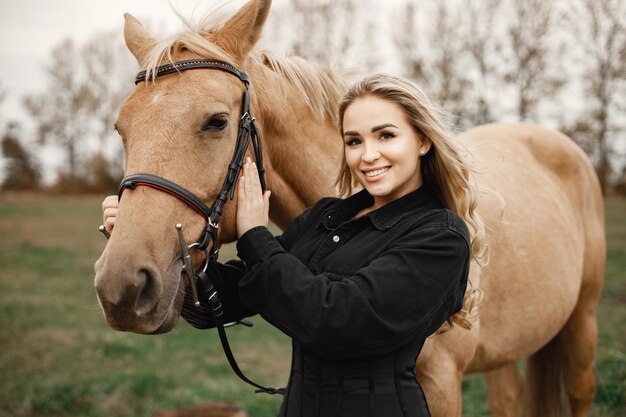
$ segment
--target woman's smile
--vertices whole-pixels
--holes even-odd
[[[386,173],[392,168],[389,166],[386,167],[369,169],[365,169],[361,171],[365,176],[366,180],[369,182],[376,182],[381,180],[385,177]]]

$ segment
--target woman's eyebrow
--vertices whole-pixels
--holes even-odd
[[[398,129],[397,126],[394,125],[390,123],[386,123],[376,126],[372,127],[371,132],[373,133],[379,130],[381,130],[388,127],[393,127],[397,129]]]
[[[373,133],[388,127],[392,127],[398,129],[398,127],[390,123],[386,123],[376,126],[372,127],[371,132]],[[359,136],[359,133],[355,131],[347,131],[343,133],[343,136]]]

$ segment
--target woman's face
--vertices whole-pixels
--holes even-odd
[[[390,101],[373,96],[367,96],[355,100],[345,111],[343,121],[343,134],[346,162],[353,176],[374,198],[374,208],[380,207],[418,188],[422,183],[420,168],[420,157],[426,153],[432,144],[429,139],[418,136],[408,121],[401,106]]]

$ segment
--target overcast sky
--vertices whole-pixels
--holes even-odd
[[[21,0],[17,1],[1,0],[0,5],[0,85],[8,94],[0,109],[2,122],[12,119],[24,120],[26,116],[21,102],[24,95],[41,91],[47,84],[43,69],[52,47],[63,39],[70,37],[79,42],[85,40],[95,32],[123,27],[123,13],[128,12],[152,26],[164,27],[171,32],[177,30],[181,24],[171,10],[169,0]],[[227,3],[222,0],[172,0],[172,4],[186,16],[202,15],[216,4]],[[226,7],[234,9],[245,3],[245,0],[231,0]]]
[[[0,128],[10,120],[17,120],[23,125],[25,136],[31,136],[32,122],[22,104],[24,95],[39,93],[46,88],[47,80],[44,70],[52,48],[65,38],[72,38],[78,45],[99,31],[122,30],[125,12],[131,13],[155,32],[154,28],[158,28],[166,33],[154,33],[160,38],[179,29],[180,22],[171,9],[170,3],[184,15],[193,19],[204,16],[206,12],[220,6],[224,12],[233,11],[244,4],[247,0],[13,0],[0,0],[0,88],[8,95],[0,105]],[[61,157],[60,150],[50,147],[48,151],[57,154],[46,156],[47,160],[57,160]],[[274,5],[283,4],[290,0],[273,0]],[[400,0],[386,0],[385,5],[402,2]],[[54,166],[44,166],[48,175]],[[0,158],[0,175],[2,170],[2,158]],[[381,3],[374,3],[377,7],[381,7]]]
[[[98,31],[123,30],[124,12],[131,13],[147,26],[162,28],[169,34],[180,29],[181,25],[179,20],[171,10],[170,3],[185,16],[191,18],[204,16],[207,12],[221,5],[224,11],[235,10],[246,2],[246,0],[15,0],[0,0],[0,88],[8,95],[0,105],[0,128],[10,121],[19,121],[28,137],[32,127],[32,123],[22,104],[24,95],[40,93],[47,86],[47,80],[44,70],[52,48],[65,38],[71,38],[79,44]],[[53,161],[57,161],[62,157],[61,150],[55,147],[49,146],[45,148],[44,173],[48,178],[55,168]],[[2,158],[0,158],[0,172],[2,169]],[[274,0],[275,4],[286,0]],[[160,38],[162,34],[154,34]]]

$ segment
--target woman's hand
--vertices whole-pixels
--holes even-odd
[[[257,226],[267,226],[269,221],[269,199],[272,192],[268,191],[262,192],[256,164],[251,162],[251,158],[247,158],[243,171],[238,184],[238,204],[236,221],[237,223],[237,233],[239,238],[247,231]]]
[[[107,232],[111,233],[115,224],[115,218],[117,214],[118,200],[118,195],[111,195],[106,197],[102,203],[103,217],[103,224]]]

